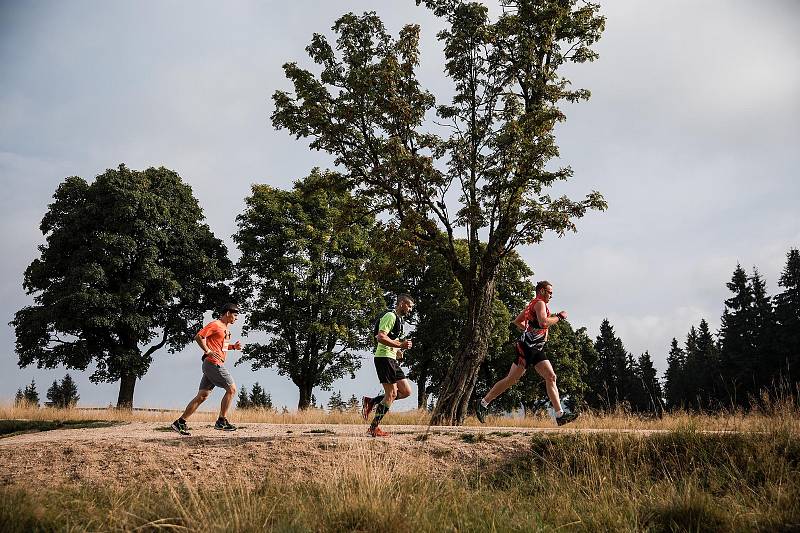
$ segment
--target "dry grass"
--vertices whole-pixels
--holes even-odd
[[[788,396],[777,401],[765,397],[762,401],[763,408],[747,412],[733,410],[712,414],[693,413],[684,411],[669,413],[662,418],[641,417],[621,409],[607,413],[584,411],[579,419],[569,427],[592,429],[623,430],[657,430],[678,431],[693,430],[716,431],[744,431],[748,432],[781,430],[800,435],[800,409],[794,399]],[[0,419],[59,420],[107,420],[133,422],[172,422],[181,412],[173,410],[121,410],[113,408],[80,408],[64,409],[17,407],[7,404],[0,404]],[[316,424],[358,424],[362,422],[359,412],[332,412],[316,409],[283,413],[275,410],[233,410],[228,418],[235,423]],[[488,416],[487,426],[529,428],[553,428],[553,422],[547,415],[539,414],[522,418]],[[423,410],[391,412],[384,420],[384,425],[428,425],[430,418],[430,412]],[[195,422],[213,422],[217,415],[216,411],[198,411],[191,419]],[[473,417],[468,417],[465,426],[480,426],[479,422]]]

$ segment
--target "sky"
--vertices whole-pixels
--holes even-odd
[[[607,21],[596,62],[572,67],[566,72],[575,86],[592,90],[590,101],[565,107],[568,121],[558,126],[559,164],[572,166],[574,178],[554,191],[578,198],[595,189],[603,193],[610,209],[578,220],[578,232],[518,249],[538,278],[554,283],[553,311],[566,310],[574,327],[585,327],[594,339],[607,317],[628,351],[637,356],[647,350],[662,373],[672,337],[683,341],[690,327],[705,319],[716,332],[729,290],[725,287],[738,263],[750,273],[755,266],[766,280],[768,294],[775,295],[788,250],[800,246],[800,97],[800,35],[796,30],[800,4],[792,0],[724,0],[652,2],[609,0],[600,4]],[[411,0],[321,2],[309,0],[286,2],[260,1],[20,2],[0,0],[0,222],[0,299],[0,402],[11,401],[16,391],[35,379],[41,397],[68,369],[18,368],[11,321],[15,312],[33,301],[22,289],[22,275],[44,241],[38,226],[58,184],[73,174],[89,180],[122,163],[134,170],[163,165],[178,172],[193,190],[215,235],[225,242],[234,261],[239,256],[231,237],[251,184],[266,183],[286,189],[316,166],[331,166],[331,158],[271,126],[273,91],[290,89],[280,66],[290,60],[310,68],[305,48],[314,32],[332,35],[330,27],[341,14],[375,9],[394,36],[408,22],[422,26],[419,79],[444,104],[453,89],[443,72],[442,48],[435,35],[444,24]],[[182,408],[195,393],[201,376],[198,348],[191,346],[177,354],[158,352],[148,373],[136,384],[135,407]],[[271,394],[275,406],[297,407],[297,387],[274,371],[229,365],[236,383],[249,389],[256,380]],[[119,383],[91,384],[86,373],[68,370],[77,383],[83,406],[116,404]],[[346,398],[380,391],[368,353],[364,353],[364,365],[353,380],[346,377],[332,386]],[[217,389],[203,409],[215,409],[223,392]],[[317,401],[325,403],[332,392],[315,390]],[[413,408],[415,402],[408,398],[398,409]]]

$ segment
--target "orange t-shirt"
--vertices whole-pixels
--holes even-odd
[[[226,356],[226,343],[230,338],[230,333],[223,323],[218,320],[214,320],[201,329],[198,334],[205,339],[207,347],[214,353],[207,356],[206,359],[210,362],[216,364],[224,364]]]
[[[527,306],[524,311],[524,319],[529,326],[534,325],[540,326],[537,328],[532,328],[542,334],[547,334],[548,326],[542,327],[538,320],[534,307],[536,303],[542,301],[537,295]],[[545,303],[546,317],[550,316],[549,306]],[[529,324],[531,322],[534,324]]]

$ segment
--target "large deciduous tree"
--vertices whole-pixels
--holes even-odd
[[[286,191],[266,185],[253,185],[244,213],[237,217],[239,228],[234,238],[242,254],[236,266],[235,285],[239,299],[247,304],[248,312],[243,331],[265,331],[268,340],[249,344],[237,364],[250,361],[253,369],[275,367],[281,375],[287,375],[299,389],[299,409],[312,407],[313,388],[318,387],[328,390],[333,381],[347,375],[353,377],[360,364],[359,350],[373,346],[372,327],[373,319],[384,306],[381,291],[366,273],[368,263],[375,253],[368,237],[375,220],[350,193],[340,175],[315,170],[307,178],[296,182],[292,190]]]
[[[325,37],[316,33],[306,51],[322,71],[317,75],[290,62],[283,66],[294,93],[276,91],[273,124],[299,137],[311,138],[311,147],[331,153],[363,197],[392,216],[401,228],[420,243],[444,256],[464,289],[467,307],[459,352],[445,379],[433,418],[435,424],[461,424],[490,340],[497,276],[502,259],[518,245],[539,243],[548,230],[560,235],[575,229],[574,221],[591,209],[605,209],[606,203],[597,191],[580,201],[552,197],[545,191],[556,182],[571,177],[571,168],[553,168],[550,162],[559,154],[554,135],[555,124],[566,119],[559,104],[587,99],[587,90],[573,90],[561,72],[566,65],[594,60],[597,56],[591,48],[605,28],[597,4],[576,0],[509,0],[498,20],[492,21],[484,4],[454,0],[427,0],[423,2],[449,25],[438,36],[444,44],[445,72],[452,79],[454,95],[449,104],[437,106],[433,95],[421,87],[415,73],[419,60],[419,26],[407,25],[394,40],[374,13],[344,15],[332,26],[337,35],[336,52]],[[443,135],[434,134],[425,124],[427,113],[435,108]],[[461,258],[455,244],[459,236],[467,239],[468,254]]]
[[[40,248],[41,255],[26,268],[23,286],[35,302],[17,312],[12,322],[16,335],[16,350],[21,368],[36,363],[39,368],[53,368],[59,365],[83,371],[93,362],[97,367],[90,378],[93,382],[120,382],[117,407],[132,408],[136,380],[147,372],[155,352],[165,346],[173,353],[187,345],[202,325],[203,312],[218,305],[228,292],[223,282],[229,277],[231,266],[224,244],[212,234],[190,187],[173,171],[160,167],[137,172],[121,165],[102,174],[91,183],[79,177],[68,177],[58,188],[40,227],[47,241]]]

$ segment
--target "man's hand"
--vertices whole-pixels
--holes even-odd
[[[411,349],[413,344],[412,339],[407,339],[403,341],[402,340],[400,347],[398,347],[402,350],[404,350]]]
[[[229,350],[241,350],[242,348],[241,342],[237,340],[235,343],[231,344],[228,345]]]
[[[563,311],[563,310],[558,313],[557,314],[557,315],[560,319],[565,320],[567,319],[567,315],[566,311]]]

